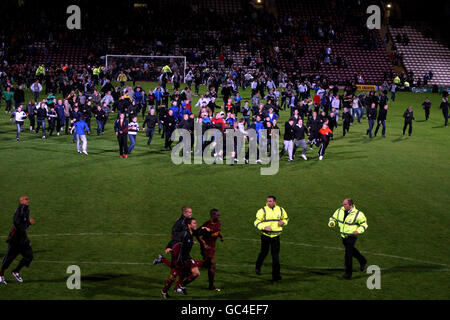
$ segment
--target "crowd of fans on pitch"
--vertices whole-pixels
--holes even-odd
[[[176,128],[184,128],[193,133],[194,122],[202,123],[202,132],[214,127],[224,133],[227,128],[245,133],[250,128],[255,129],[258,135],[260,129],[267,129],[270,142],[272,129],[285,128],[285,123],[281,127],[278,122],[280,111],[288,109],[295,126],[301,118],[307,131],[310,147],[319,146],[321,138],[318,132],[325,122],[332,131],[342,122],[344,135],[354,121],[361,122],[365,114],[372,118],[371,108],[373,104],[380,111],[388,101],[387,91],[394,90],[390,97],[395,98],[395,85],[382,84],[382,92],[364,92],[356,96],[356,82],[348,82],[342,95],[336,83],[330,83],[327,78],[317,76],[288,78],[283,72],[272,79],[273,74],[262,72],[251,73],[244,70],[222,72],[208,68],[188,70],[187,75],[201,74],[198,80],[186,77],[187,86],[180,88],[181,82],[170,82],[162,79],[173,79],[173,69],[169,66],[161,73],[159,86],[146,91],[138,84],[132,87],[123,82],[122,86],[113,84],[117,79],[113,79],[102,67],[99,76],[94,75],[93,70],[86,67],[81,70],[75,70],[66,65],[53,69],[46,69],[41,66],[33,70],[17,70],[11,74],[3,73],[0,79],[3,100],[4,112],[12,115],[20,107],[25,111],[29,122],[29,130],[38,134],[41,129],[43,138],[64,133],[68,134],[74,123],[83,117],[88,125],[90,132],[95,132],[99,135],[103,134],[108,123],[117,119],[120,113],[125,113],[131,123],[134,117],[141,118],[148,138],[147,145],[151,144],[156,130],[165,140],[165,149],[170,149],[172,142],[169,137]],[[31,90],[33,99],[25,102],[25,90]],[[251,100],[242,99],[242,93],[251,91]],[[200,94],[199,85],[205,85],[207,89],[206,93]],[[203,141],[194,142],[192,136],[192,145],[199,143],[206,147],[207,142]],[[193,96],[199,97],[197,103],[193,105]],[[64,99],[55,99],[56,94],[60,94]],[[16,76],[25,73],[28,77]],[[199,107],[196,113],[193,107]]]

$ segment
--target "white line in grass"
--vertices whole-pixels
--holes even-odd
[[[146,262],[116,262],[112,261],[108,262],[104,261],[62,261],[40,260],[33,260],[34,263],[64,264],[86,264],[101,265],[99,264],[106,265],[127,265],[146,266],[150,266],[154,263]],[[338,267],[329,266],[329,267],[302,266],[301,266],[294,266],[299,269],[332,270],[346,270],[342,266]],[[217,266],[222,267],[239,267],[237,268],[245,267],[254,268],[254,264],[225,264],[217,263]],[[440,269],[438,270],[429,270],[426,272],[449,272],[449,269]],[[382,271],[387,271],[391,269],[396,269],[394,268],[381,268]],[[287,265],[280,264],[282,267]]]
[[[62,234],[40,234],[34,235],[30,234],[30,237],[53,237],[76,236],[145,236],[168,237],[168,234],[161,234],[139,233],[66,233]],[[361,251],[361,252],[372,255],[392,258],[423,263],[427,264],[443,266],[445,267],[449,265],[447,264],[439,263],[412,258],[380,253],[374,253],[366,251]],[[304,243],[281,241],[281,243],[291,245],[327,249],[343,251],[344,249],[342,248],[326,246],[308,244]],[[229,237],[228,240],[242,241],[246,241],[259,242],[259,239],[253,239],[237,238]]]

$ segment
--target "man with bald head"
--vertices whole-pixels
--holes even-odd
[[[0,284],[7,284],[4,277],[4,272],[20,253],[23,257],[19,264],[12,272],[12,274],[18,282],[23,282],[23,280],[20,276],[19,272],[24,266],[28,267],[33,259],[33,254],[29,238],[28,237],[26,231],[30,226],[35,223],[34,219],[29,217],[29,206],[30,202],[28,196],[21,196],[19,199],[19,206],[15,212],[13,220],[13,225],[7,241],[8,245],[8,248],[2,261],[0,272]]]
[[[367,263],[367,259],[355,248],[355,245],[358,235],[362,234],[368,227],[367,220],[363,212],[355,208],[352,198],[347,198],[343,200],[342,206],[335,211],[332,217],[330,217],[328,225],[330,227],[339,226],[342,239],[345,250],[345,273],[342,278],[351,280],[353,270],[352,267],[353,258],[356,258],[360,264],[360,271],[364,271],[365,267]]]

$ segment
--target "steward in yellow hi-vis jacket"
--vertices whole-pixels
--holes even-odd
[[[281,280],[279,259],[280,245],[280,234],[282,233],[283,227],[288,224],[288,217],[286,212],[283,208],[276,205],[276,197],[270,195],[267,199],[267,205],[264,207],[258,210],[254,224],[257,229],[261,231],[261,249],[256,262],[255,270],[256,274],[261,275],[261,266],[270,249],[272,257],[272,281],[275,282]]]
[[[345,266],[346,270],[343,279],[351,279],[352,275],[352,263],[353,257],[359,261],[360,265],[360,270],[363,272],[368,261],[355,247],[356,240],[358,235],[363,233],[368,228],[367,220],[364,214],[353,205],[353,199],[348,198],[343,201],[343,207],[337,209],[329,220],[328,227],[333,227],[338,224],[345,249]]]

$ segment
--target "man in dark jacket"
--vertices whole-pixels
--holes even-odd
[[[96,105],[98,106],[95,108],[93,108],[93,113],[97,123],[97,135],[100,135],[103,131],[103,125],[105,122],[106,115],[105,112],[100,105]]]
[[[423,109],[424,109],[425,113],[426,120],[430,119],[429,118],[431,106],[431,102],[428,97],[427,99],[426,97],[426,99],[422,105]]]
[[[293,157],[295,157],[296,150],[300,145],[302,148],[302,157],[306,162],[307,158],[306,155],[307,149],[307,145],[305,141],[305,137],[308,133],[308,129],[306,127],[303,123],[303,119],[299,118],[297,123],[294,127],[294,146]]]
[[[386,124],[385,124],[387,117],[388,105],[386,105],[382,108],[380,107],[377,120],[377,125],[374,136],[376,137],[378,131],[381,124],[383,126],[382,133],[382,137],[385,137]]]
[[[4,277],[4,272],[20,253],[23,257],[19,264],[12,272],[12,274],[18,282],[23,282],[23,281],[19,273],[24,266],[29,267],[29,266],[33,259],[33,254],[29,238],[28,237],[26,231],[30,226],[35,223],[34,219],[29,217],[29,206],[30,202],[28,196],[21,196],[19,199],[19,206],[15,212],[13,220],[13,226],[7,241],[8,245],[8,249],[3,258],[0,271],[0,284],[7,284]]]
[[[48,116],[48,113],[46,108],[45,107],[45,103],[41,103],[39,108],[37,110],[37,123],[36,134],[38,133],[41,126],[42,126],[43,133],[42,138],[45,139],[46,137],[46,133],[45,122]]]
[[[367,114],[369,125],[369,127],[366,132],[366,135],[369,135],[369,138],[372,138],[372,131],[377,117],[377,113],[376,104],[374,103],[372,103],[371,107],[368,111]]]
[[[178,242],[171,248],[166,249],[166,252],[172,251],[171,271],[170,275],[165,284],[161,292],[163,298],[169,298],[168,291],[171,285],[178,275],[179,279],[175,289],[179,292],[186,294],[186,286],[197,278],[200,274],[197,264],[190,255],[191,250],[194,243],[194,233],[197,229],[197,224],[195,218],[189,217],[191,218],[186,218],[184,222],[187,229],[182,234],[181,240]],[[183,280],[184,276],[189,273],[187,279]]]
[[[312,117],[309,118],[307,124],[308,129],[310,133],[309,141],[310,145],[310,149],[312,150],[313,143],[317,145],[317,141],[319,137],[319,133],[318,132],[321,127],[321,123],[320,120],[317,115],[317,112],[313,112]]]
[[[155,114],[155,109],[153,108],[151,108],[149,112],[144,121],[143,125],[143,129],[144,131],[147,125],[147,127],[146,136],[149,137],[147,144],[148,146],[150,145],[152,141],[155,128],[157,122],[157,118]]]
[[[168,114],[167,115],[164,119],[164,123],[165,141],[165,146],[164,150],[168,150],[171,149],[172,139],[171,141],[171,136],[176,127],[176,121],[174,116],[173,115],[173,110],[169,110]]]
[[[279,155],[280,160],[281,158],[287,150],[288,152],[289,157],[288,162],[293,161],[293,141],[295,136],[294,129],[294,121],[291,117],[291,119],[285,123],[284,142],[283,140],[284,147],[280,154]]]
[[[128,150],[128,122],[126,118],[125,120],[125,113],[120,113],[119,117],[120,118],[116,120],[114,127],[115,132],[118,139],[120,155],[121,158],[127,158]]]
[[[442,97],[442,102],[440,106],[440,108],[442,111],[444,118],[445,122],[445,126],[449,125],[448,124],[448,120],[449,116],[448,114],[449,110],[449,103],[447,98],[445,96],[443,99]]]
[[[351,114],[347,108],[345,107],[344,106],[344,111],[342,116],[343,120],[343,136],[345,136],[349,131],[350,126],[353,122],[353,118]],[[331,128],[330,130],[332,130]]]
[[[403,135],[405,135],[405,132],[408,125],[409,127],[408,133],[410,137],[412,133],[412,122],[413,120],[416,121],[414,117],[413,112],[412,106],[409,106],[407,110],[404,112],[403,116],[405,120],[404,119]]]

